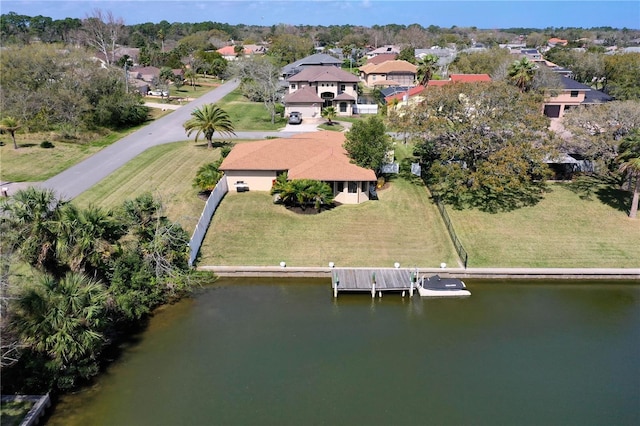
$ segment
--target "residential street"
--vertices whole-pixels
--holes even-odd
[[[83,161],[40,184],[41,187],[48,188],[55,190],[59,196],[69,199],[74,198],[94,185],[147,149],[154,146],[188,139],[183,127],[183,123],[190,118],[190,114],[195,108],[205,104],[217,102],[237,87],[239,83],[234,80],[228,82],[197,99],[116,142]],[[263,139],[269,136],[287,137],[300,132],[237,132],[237,138],[244,139]]]

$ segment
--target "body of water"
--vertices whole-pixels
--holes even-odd
[[[385,294],[383,298],[372,300],[369,295],[342,294],[334,300],[328,280],[222,279],[216,285],[200,290],[198,295],[157,312],[139,342],[129,347],[118,361],[91,388],[62,398],[49,422],[53,425],[528,425],[640,425],[640,286],[606,283],[585,285],[565,282],[543,283],[469,282],[472,297],[461,299],[402,298],[399,294]]]

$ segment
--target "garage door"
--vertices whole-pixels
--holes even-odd
[[[560,110],[561,106],[559,105],[545,105],[544,110],[544,115],[550,118],[558,118],[560,115]]]

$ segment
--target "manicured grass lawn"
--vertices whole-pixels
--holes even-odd
[[[457,233],[469,255],[469,267],[501,266],[510,267],[640,267],[640,221],[629,219],[625,210],[630,204],[630,194],[610,189],[603,189],[591,200],[582,199],[563,184],[553,184],[551,192],[545,195],[545,199],[536,206],[521,209],[508,213],[490,214],[473,210],[457,211],[447,208]]]
[[[345,205],[314,215],[293,213],[281,205],[273,204],[271,195],[263,192],[228,193],[215,214],[202,248],[198,265],[277,265],[283,260],[290,266],[326,266],[331,260],[339,266],[369,266],[392,267],[395,261],[406,267],[416,266],[435,267],[444,262],[450,265],[457,265],[455,253],[437,211],[424,187],[397,179],[388,188],[378,192],[380,201],[372,201],[357,205]]]
[[[276,131],[280,130],[286,126],[286,119],[277,115],[275,119],[275,124],[272,124],[270,115],[262,103],[251,102],[241,94],[239,90],[235,90],[226,96],[216,104],[228,113],[236,131]]]
[[[178,142],[158,146],[147,150],[92,188],[76,198],[74,202],[81,206],[86,206],[92,203],[107,208],[113,208],[121,205],[124,200],[132,199],[148,190],[163,202],[168,217],[173,220],[179,222],[188,233],[192,233],[206,201],[199,198],[197,189],[192,187],[192,182],[198,169],[203,165],[218,160],[221,149],[207,150],[206,143]]]

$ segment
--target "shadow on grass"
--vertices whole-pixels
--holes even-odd
[[[630,207],[632,195],[630,192],[619,189],[619,183],[616,179],[609,177],[587,176],[581,176],[566,184],[566,188],[578,195],[582,200],[593,200],[594,195],[599,201],[608,206],[622,212],[628,213]]]
[[[619,211],[629,214],[632,199],[632,195],[630,192],[608,186],[599,188],[596,192],[598,199],[603,203]]]

